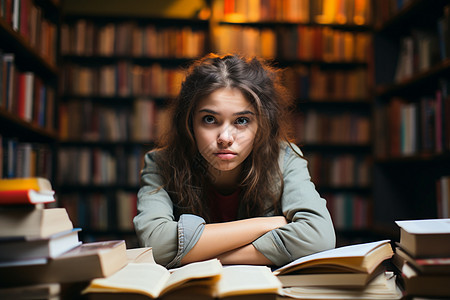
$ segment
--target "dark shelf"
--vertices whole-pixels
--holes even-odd
[[[366,112],[371,110],[372,103],[365,99],[357,100],[349,100],[341,99],[331,100],[327,99],[319,100],[309,100],[301,99],[297,101],[297,106],[299,110],[307,110],[312,109],[317,110],[348,111],[350,110],[352,113],[356,111],[361,112]]]
[[[143,95],[121,96],[116,95],[114,96],[86,95],[65,94],[60,96],[60,101],[65,102],[76,100],[77,101],[90,101],[95,102],[101,104],[106,104],[109,106],[131,106],[135,99],[143,98],[144,99],[150,99],[154,101],[157,105],[162,107],[167,105],[173,98],[167,97],[158,97],[150,95]]]
[[[79,14],[75,13],[67,13],[62,16],[64,22],[69,23],[75,22],[81,19],[86,19],[98,24],[105,23],[118,23],[130,21],[135,22],[139,24],[153,24],[160,25],[164,27],[169,27],[171,26],[176,27],[185,26],[209,28],[209,21],[207,20],[192,18],[164,18],[156,16],[140,15],[104,15],[88,13]]]
[[[396,157],[376,158],[374,159],[377,164],[385,165],[390,164],[406,165],[417,164],[448,164],[450,168],[450,153],[446,152],[442,153],[422,153],[409,156]]]
[[[160,64],[165,66],[178,68],[181,66],[188,66],[191,62],[198,58],[164,57],[134,57],[131,55],[113,55],[109,56],[93,55],[63,55],[62,58],[64,62],[74,63],[76,64],[93,66],[91,65],[104,65],[115,64],[120,61],[128,61],[139,65],[143,65]]]
[[[305,153],[310,152],[320,152],[341,153],[341,152],[348,153],[371,153],[372,145],[368,144],[357,144],[335,143],[318,143],[316,144],[308,143],[304,145],[300,145],[301,150]]]
[[[0,134],[6,137],[19,137],[19,140],[25,140],[29,142],[57,142],[58,136],[56,132],[51,130],[48,130],[29,122],[22,119],[15,115],[8,112],[1,108],[0,109]]]
[[[59,184],[55,189],[57,194],[61,195],[71,193],[109,193],[113,192],[114,193],[119,190],[129,191],[133,192],[137,192],[140,186],[136,185],[133,185],[117,183],[112,184],[103,184],[99,185],[95,184]]]
[[[217,22],[220,25],[242,26],[255,27],[268,27],[272,28],[294,26],[298,26],[300,25],[312,27],[327,27],[347,31],[368,31],[372,30],[372,26],[368,25],[344,24],[331,23],[327,24],[323,24],[311,22],[297,22],[268,20],[266,21],[251,21],[247,22],[245,21],[239,22],[235,22],[223,20]]]
[[[66,141],[62,140],[57,144],[61,147],[96,147],[107,148],[128,147],[132,147],[139,146],[151,148],[155,145],[152,141],[147,142],[141,141],[143,142],[135,141],[93,141],[81,140],[77,141],[73,140]]]
[[[44,78],[55,81],[58,73],[56,67],[52,65],[41,57],[37,51],[31,47],[19,33],[15,31],[8,25],[4,19],[0,18],[0,39],[2,43],[1,47],[4,52],[9,52],[14,53],[15,57],[14,63],[23,71],[31,71]]]
[[[402,82],[389,84],[378,86],[376,89],[376,95],[380,97],[384,97],[397,96],[405,94],[415,94],[419,91],[423,90],[424,87],[429,88],[431,87],[434,91],[439,78],[443,76],[448,76],[450,73],[450,59],[447,59],[425,71],[416,74],[410,78],[403,80]]]
[[[295,65],[304,65],[309,66],[316,65],[320,67],[321,69],[336,70],[336,69],[341,70],[360,68],[362,67],[367,68],[367,62],[349,61],[335,61],[313,60],[289,59],[285,59],[281,57],[274,60],[274,64],[280,67],[291,67]]]
[[[386,34],[390,35],[395,34],[403,34],[409,31],[411,27],[419,25],[423,27],[424,25],[433,26],[435,23],[436,18],[442,15],[443,7],[450,2],[447,0],[433,0],[431,5],[430,0],[412,0],[397,12],[390,19],[383,23],[375,26],[374,30],[378,33]]]

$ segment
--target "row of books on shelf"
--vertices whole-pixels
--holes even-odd
[[[29,0],[3,0],[0,9],[0,17],[14,30],[19,33],[28,46],[36,50],[45,60],[53,65],[56,65],[57,45],[57,26],[46,18],[43,10],[40,6],[36,5],[35,1]]]
[[[436,182],[436,188],[437,210],[437,214],[438,218],[450,218],[450,176],[441,176]]]
[[[214,42],[215,51],[219,53],[245,53],[250,56],[256,56],[268,59],[276,58],[278,54],[277,43],[278,38],[275,30],[271,28],[265,28],[229,25],[223,25],[215,29],[213,44]]]
[[[422,153],[442,153],[450,149],[450,96],[444,96],[443,90],[438,90],[434,97],[425,96],[414,102],[404,98],[395,97],[386,105],[380,105],[375,108],[375,125],[377,129],[376,144],[375,149],[377,156],[381,157],[390,156],[394,157],[403,156],[414,155]]]
[[[126,60],[122,60],[114,64],[110,64],[98,66],[89,66],[68,64],[63,68],[60,82],[62,91],[67,94],[86,96],[123,97],[135,95],[139,96],[160,97],[174,97],[178,94],[184,74],[182,70],[178,68],[171,68],[163,66],[157,63],[146,66],[138,65]]]
[[[246,0],[242,1],[228,0],[222,0],[220,1],[215,1],[214,13],[216,18],[229,22],[247,22],[270,21],[296,22],[303,23],[314,22],[322,24],[347,24],[364,25],[371,23],[371,1],[367,0],[341,0],[337,1],[325,0],[316,1],[304,0],[284,0],[280,1],[258,0]]]
[[[78,227],[96,231],[103,231],[107,232],[112,230],[125,232],[134,230],[133,223],[133,219],[136,214],[137,188],[133,191],[115,190],[114,191],[102,193],[97,192],[91,193],[66,193],[62,192],[57,196],[58,205],[65,208],[73,223]]]
[[[291,60],[314,61],[334,63],[366,63],[370,57],[368,50],[371,46],[371,39],[370,35],[364,32],[354,32],[326,27],[309,26],[283,27],[279,30],[268,27],[258,27],[231,25],[222,25],[216,30],[214,43],[217,51],[222,53],[233,52],[259,56],[266,58],[273,58]]]
[[[44,80],[38,77],[33,72],[23,72],[17,68],[14,62],[14,55],[7,53],[0,53],[0,108],[15,115],[24,120],[32,123],[44,128],[50,129],[54,128],[53,119],[54,121],[55,93],[53,88],[46,84]]]
[[[333,295],[333,299],[372,298],[400,299],[405,296],[438,297],[448,297],[450,293],[448,284],[450,273],[449,265],[450,239],[449,219],[440,219],[397,221],[400,231],[400,240],[393,251],[391,240],[384,240],[347,245],[307,255],[282,266],[271,268],[263,266],[231,266],[223,267],[217,259],[213,259],[186,265],[171,272],[154,261],[151,248],[126,249],[125,241],[107,241],[95,243],[84,243],[77,238],[80,229],[74,228],[65,208],[46,208],[41,204],[32,203],[24,196],[22,205],[13,204],[10,197],[0,197],[0,224],[0,248],[10,250],[0,252],[0,274],[3,279],[0,285],[0,295],[37,291],[38,286],[42,293],[42,285],[85,282],[77,291],[95,299],[139,295],[143,297],[154,298],[167,295],[178,296],[204,296],[211,300],[233,295],[249,295],[277,299],[279,295],[297,298],[323,298]],[[0,179],[0,192],[25,191],[32,190],[49,195],[44,203],[54,203],[51,183],[43,178]],[[395,267],[394,272],[390,271],[388,266],[391,261]],[[58,286],[52,292],[60,293]],[[201,283],[201,290],[196,283]]]
[[[64,23],[61,27],[61,51],[62,55],[94,56],[123,56],[146,57],[195,58],[203,55],[206,49],[207,27],[203,28],[196,28],[195,25],[191,26],[177,26],[173,23],[167,27],[161,27],[155,24],[140,25],[136,22],[132,21],[125,21],[114,23],[108,23],[104,24],[84,19],[80,19],[73,23]]]
[[[312,180],[317,186],[344,188],[347,187],[357,187],[364,188],[369,187],[371,181],[370,177],[371,163],[370,157],[361,155],[335,154],[308,153],[304,155],[308,162],[308,168],[310,172]]]
[[[59,135],[61,140],[78,141],[119,141],[126,142],[134,141],[148,143],[155,140],[160,134],[161,125],[164,121],[165,109],[159,106],[151,99],[140,98],[129,101],[124,101],[120,105],[106,106],[89,100],[85,101],[67,101],[60,104],[59,109]]]
[[[286,85],[292,95],[301,100],[305,99],[313,101],[321,101],[330,102],[337,101],[342,102],[349,101],[367,101],[368,93],[368,74],[366,69],[362,68],[358,68],[346,70],[323,70],[318,66],[294,66],[286,70]]]
[[[372,1],[373,9],[373,19],[376,26],[380,26],[388,21],[395,16],[403,9],[409,4],[411,3],[411,0],[389,0],[385,1]]]
[[[372,39],[370,34],[365,32],[349,31],[327,27],[320,27],[300,25],[295,27],[285,27],[281,28],[278,37],[280,46],[278,56],[287,59],[311,60],[329,62],[367,62],[370,58],[368,50],[372,47]]]
[[[345,144],[368,145],[370,142],[370,121],[368,116],[357,113],[346,113],[338,114],[331,112],[323,111],[309,110],[306,112],[297,112],[294,117],[295,135],[298,143],[307,145],[320,143],[335,144]]]
[[[52,178],[53,171],[52,168],[53,151],[48,144],[22,142],[16,139],[0,135],[0,178],[5,177],[18,177],[41,176],[48,178]]]
[[[428,70],[440,62],[450,59],[450,4],[444,8],[445,15],[439,19],[435,30],[423,29],[415,29],[407,36],[401,38],[400,45],[395,75],[395,81],[400,82],[410,78],[414,75]]]
[[[220,0],[218,1],[214,1],[213,13],[215,18],[225,21],[232,22],[247,22],[270,21],[280,21],[291,22],[308,23],[310,20],[310,0],[284,0],[276,2],[261,0],[246,0],[242,1],[224,0]]]
[[[139,173],[143,166],[143,157],[146,150],[145,146],[120,147],[118,146],[111,149],[98,147],[76,146],[65,146],[60,148],[58,152],[57,177],[57,184],[62,185],[90,186],[94,185],[107,186],[113,185],[138,186],[139,182]]]
[[[327,207],[331,215],[335,229],[340,230],[363,230],[370,229],[371,223],[370,214],[371,216],[371,209],[370,198],[368,197],[352,193],[324,193],[322,196],[327,200]]]

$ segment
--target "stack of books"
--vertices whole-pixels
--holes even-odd
[[[408,296],[415,297],[450,297],[450,219],[426,219],[420,220],[395,221],[400,229],[400,241],[397,245],[393,259],[393,263],[397,268],[399,272],[399,282]]]
[[[395,281],[395,274],[387,268],[394,253],[389,239],[373,242],[349,245],[305,256],[277,269],[273,272],[283,284],[282,295],[296,299],[402,299],[402,293]]]
[[[78,232],[82,229],[74,228],[65,208],[47,208],[47,204],[54,204],[55,198],[51,183],[48,179],[39,177],[19,178],[0,179],[0,279],[0,298],[11,297],[18,299],[25,296],[36,297],[51,296],[60,292],[60,283],[88,281],[94,278],[107,276],[122,268],[127,262],[125,241],[113,241],[83,244],[79,239]],[[25,290],[28,294],[24,295]]]
[[[54,193],[50,181],[44,178],[12,178],[0,180],[0,262],[4,265],[56,257],[80,245],[78,234],[79,229],[74,228],[65,209],[59,208],[45,209],[43,204],[55,202]]]

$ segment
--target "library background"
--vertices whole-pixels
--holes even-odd
[[[393,220],[449,217],[450,147],[450,97],[448,93],[450,76],[450,1],[436,0],[371,1],[367,0],[285,0],[281,1],[185,0],[156,1],[140,0],[20,0],[12,12],[11,1],[1,1],[0,36],[0,174],[2,178],[40,176],[50,179],[56,192],[57,206],[66,208],[75,226],[83,229],[79,236],[84,242],[124,238],[129,248],[138,246],[131,221],[136,211],[136,198],[143,155],[153,147],[164,119],[165,106],[177,93],[186,66],[193,60],[211,52],[222,53],[235,52],[267,58],[286,70],[286,83],[298,103],[292,122],[298,143],[308,160],[313,182],[328,204],[336,230],[338,245],[388,238],[398,240],[399,231]]]

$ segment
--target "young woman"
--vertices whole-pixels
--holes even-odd
[[[335,234],[325,200],[320,197],[311,181],[306,162],[297,146],[288,142],[289,100],[281,84],[278,70],[255,58],[249,59],[234,55],[220,56],[210,54],[192,65],[182,85],[178,98],[172,104],[167,133],[161,141],[160,148],[145,154],[145,165],[141,173],[141,188],[138,194],[138,213],[134,220],[135,229],[142,246],[152,246],[155,260],[169,268],[192,262],[218,257],[223,264],[248,264],[283,265],[299,257],[335,247]]]

